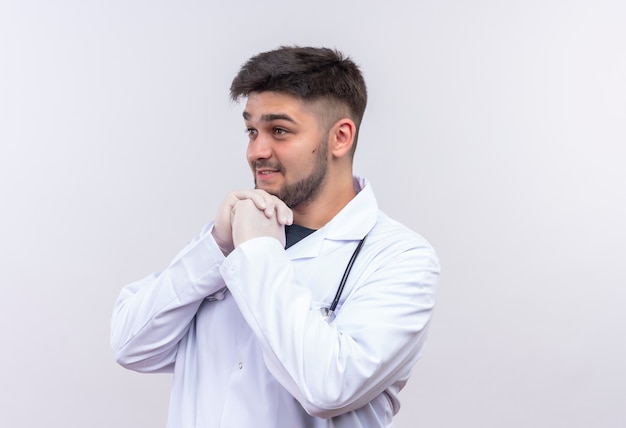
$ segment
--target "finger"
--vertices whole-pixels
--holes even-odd
[[[256,189],[252,191],[251,199],[255,202],[256,207],[260,210],[264,211],[265,216],[268,218],[272,218],[276,211],[276,204],[281,201],[274,196],[265,191],[261,189]]]
[[[276,198],[266,192],[263,192],[262,196],[265,202],[266,208],[264,209],[264,213],[267,218],[271,218],[274,216],[276,209]]]
[[[263,210],[267,207],[265,198],[255,190],[242,190],[238,191],[230,192],[233,199],[233,204],[241,200],[245,200],[247,199],[252,200],[257,208]]]
[[[291,225],[293,222],[293,212],[283,201],[276,197],[274,197],[274,201],[275,209],[276,214],[278,223],[282,225]]]
[[[293,216],[292,212],[284,203],[284,202],[275,196],[261,189],[255,189],[251,190],[244,190],[231,192],[229,196],[231,197],[229,205],[231,210],[237,202],[245,200],[251,200],[258,209],[264,212],[265,216],[268,218],[272,218],[275,214],[280,217],[276,220],[282,225],[291,224],[293,220]]]

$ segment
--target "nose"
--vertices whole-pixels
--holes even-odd
[[[261,133],[259,133],[255,138],[251,138],[248,145],[247,152],[247,156],[250,161],[261,159],[269,159],[272,155],[272,151],[270,138]]]

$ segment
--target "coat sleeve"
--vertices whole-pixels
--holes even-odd
[[[350,275],[357,281],[332,322],[325,321],[317,308],[312,308],[311,291],[295,277],[291,262],[276,240],[269,238],[257,238],[240,245],[228,258],[220,270],[244,316],[261,343],[267,367],[281,384],[298,400],[309,414],[323,418],[333,417],[362,407],[387,389],[401,389],[421,352],[434,303],[434,296],[439,270],[438,260],[432,248],[424,241],[415,241],[410,245],[395,245],[394,251],[369,250],[369,254],[358,255],[362,260],[360,271],[354,270]],[[397,412],[397,403],[392,403]]]
[[[163,272],[146,277],[123,288],[114,306],[111,323],[111,346],[117,362],[124,367],[141,372],[165,372],[172,371],[179,341],[187,332],[203,299],[221,289],[224,285],[218,268],[225,258],[210,234],[213,225],[209,225],[178,254]]]

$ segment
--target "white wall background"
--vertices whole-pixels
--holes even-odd
[[[108,346],[109,320],[113,302],[122,286],[160,268],[212,217],[225,191],[252,184],[244,159],[245,141],[239,107],[227,101],[229,84],[241,63],[254,53],[287,44],[340,47],[362,65],[370,90],[370,102],[361,135],[356,170],[371,179],[384,209],[428,238],[437,247],[443,266],[439,299],[427,351],[402,395],[404,406],[397,419],[397,427],[617,428],[626,426],[626,226],[626,5],[622,0],[434,1],[390,1],[320,0],[303,4],[283,0],[215,2],[186,1],[0,1],[0,386],[0,424],[5,427],[163,427],[170,381],[167,375],[139,375],[115,366]]]

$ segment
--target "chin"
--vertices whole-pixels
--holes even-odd
[[[255,184],[255,189],[262,190],[263,190],[272,195],[277,196],[278,196],[279,192],[279,190],[271,187]]]

